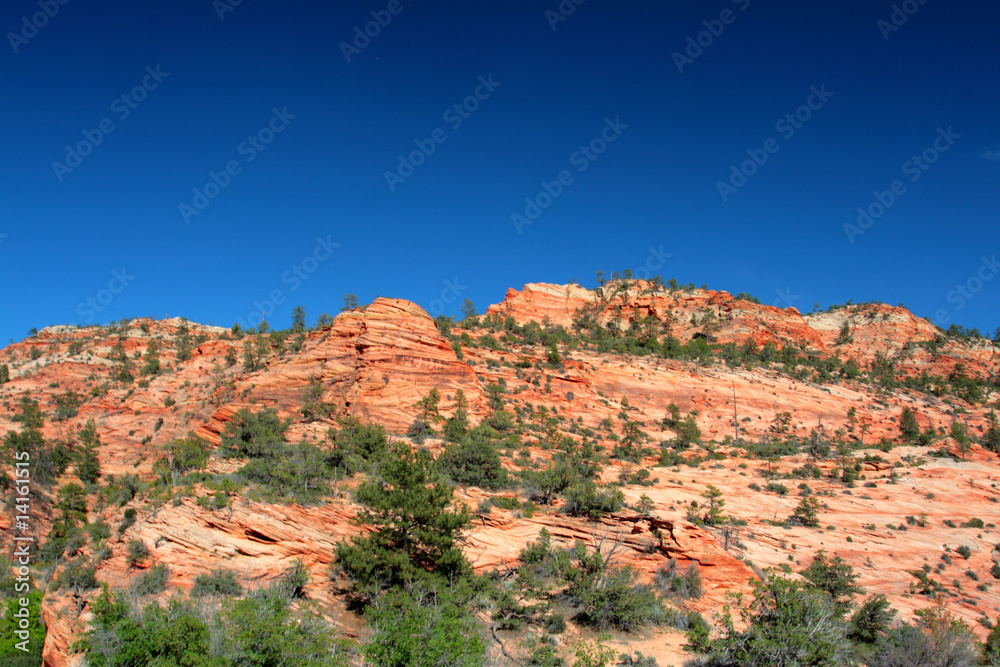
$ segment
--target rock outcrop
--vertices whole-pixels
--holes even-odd
[[[998,347],[986,341],[956,341],[900,307],[864,303],[807,315],[708,290],[671,290],[640,280],[625,288],[615,283],[594,292],[575,285],[529,284],[487,309],[488,321],[447,334],[415,303],[385,298],[339,315],[332,324],[274,341],[261,368],[247,373],[239,362],[247,337],[179,320],[135,320],[125,329],[52,327],[0,351],[0,362],[10,365],[11,381],[0,387],[0,433],[21,428],[14,419],[20,397],[28,392],[48,415],[43,434],[51,441],[71,442],[85,421],[94,418],[102,442],[98,454],[105,479],[130,474],[149,480],[166,444],[192,430],[216,447],[227,424],[240,409],[272,408],[291,422],[287,438],[320,443],[343,416],[377,422],[401,438],[418,414],[416,402],[437,388],[444,416],[452,414],[456,392],[463,391],[474,424],[490,415],[486,388],[499,383],[531,460],[550,457],[547,429],[575,439],[588,438],[612,450],[625,417],[639,424],[654,454],[676,436],[664,421],[672,406],[694,419],[708,448],[687,451],[713,457],[693,465],[659,466],[654,455],[637,464],[610,459],[599,475],[605,484],[626,480],[621,487],[630,506],[649,505],[652,511],[620,511],[595,522],[568,517],[555,506],[537,508],[533,514],[495,508],[479,515],[465,536],[464,549],[477,571],[517,567],[518,552],[545,527],[557,543],[618,541],[618,557],[649,582],[668,559],[700,566],[707,594],[690,607],[706,612],[722,609],[727,592],[748,592],[755,568],[805,567],[820,549],[840,555],[862,575],[859,584],[888,597],[905,618],[930,602],[910,591],[911,571],[941,560],[942,547],[968,546],[972,554],[935,574],[946,584],[958,579],[963,586],[951,609],[982,634],[981,617],[995,619],[1000,600],[997,586],[977,587],[968,570],[987,583],[994,560],[1000,475],[997,456],[974,443],[963,453],[946,436],[953,421],[962,421],[977,442],[999,395],[988,381],[981,401],[970,404],[952,393],[885,388],[865,378],[834,377],[826,382],[770,364],[747,365],[601,352],[589,345],[561,346],[558,364],[549,360],[545,346],[505,339],[504,320],[572,329],[583,318],[621,332],[641,326],[684,343],[697,336],[717,344],[793,346],[824,359],[853,360],[860,372],[885,362],[900,380],[925,375],[942,388],[954,374],[995,379],[1000,369]],[[299,559],[313,572],[307,596],[328,611],[342,608],[343,600],[326,579],[336,543],[358,533],[350,480],[340,483],[329,501],[313,507],[262,502],[241,491],[220,511],[194,500],[210,492],[198,486],[172,503],[135,498],[136,524],[110,540],[111,556],[99,564],[97,578],[114,586],[126,585],[137,570],[127,563],[126,542],[142,538],[157,561],[170,567],[169,589],[189,590],[198,574],[220,567],[232,568],[248,586],[266,584]],[[79,599],[53,587],[44,600],[46,666],[75,665],[70,646],[86,628],[92,592]],[[801,453],[770,461],[751,456],[760,442],[791,437],[854,442],[859,478],[853,489],[838,480],[846,459]],[[957,457],[931,457],[929,448],[865,449],[880,441],[899,441],[898,417],[905,406],[916,411],[921,428],[941,433],[935,448],[950,447]],[[726,530],[693,524],[708,484],[721,488],[732,523]],[[821,499],[820,529],[781,525],[806,493]],[[72,467],[58,485],[42,490],[38,505],[39,539],[50,529],[57,486],[76,480]],[[89,519],[117,526],[126,507],[98,505],[93,495]],[[455,497],[475,508],[493,494],[461,487]],[[208,472],[232,473],[240,463],[212,457]],[[163,372],[140,374],[153,343]],[[122,353],[133,362],[133,382],[118,382]],[[74,415],[57,409],[69,391],[81,399]],[[307,401],[327,406],[320,414],[302,414]],[[641,468],[651,473],[643,484],[626,481]],[[526,463],[511,456],[504,464],[514,471]],[[424,446],[438,452],[443,444],[432,438]],[[9,531],[10,516],[2,516],[0,530]]]

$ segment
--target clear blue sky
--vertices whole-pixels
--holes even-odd
[[[529,281],[594,283],[595,272],[654,267],[655,274],[799,307],[876,299],[991,333],[1000,323],[1000,277],[982,263],[1000,252],[999,6],[995,3],[910,0],[905,24],[889,2],[766,3],[761,0],[584,2],[558,22],[559,0],[288,2],[184,0],[113,4],[48,0],[50,18],[36,0],[7,0],[0,9],[0,109],[6,132],[0,167],[0,289],[4,296],[0,340],[22,339],[30,327],[168,314],[227,326],[249,319],[276,289],[283,300],[267,318],[274,327],[288,326],[292,306],[302,304],[311,323],[321,311],[336,313],[346,292],[365,302],[379,295],[411,299],[434,313],[455,314],[466,297],[482,308]],[[558,194],[529,226],[512,223],[543,190],[543,180]],[[844,229],[876,201],[876,190],[895,200],[859,234]],[[744,183],[730,171],[753,155],[767,158]],[[398,161],[419,147],[435,146],[412,173]],[[387,24],[350,47],[373,13]],[[211,183],[210,171],[224,187],[202,202],[193,191]],[[927,151],[934,164],[910,162]]]

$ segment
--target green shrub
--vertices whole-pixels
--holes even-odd
[[[686,637],[688,642],[688,646],[693,650],[699,652],[707,652],[711,645],[710,632],[711,634],[711,627],[701,614],[695,611],[691,611],[686,614]]]
[[[650,586],[636,583],[638,575],[630,566],[606,569],[600,577],[591,576],[586,567],[581,568],[582,575],[572,582],[566,595],[581,608],[576,620],[599,629],[613,629],[624,632],[630,632],[648,624],[658,624],[666,618],[666,610]]]
[[[907,623],[903,623],[888,630],[878,643],[876,652],[868,662],[869,667],[888,667],[918,665],[976,666],[979,658],[974,635],[957,625],[951,626],[941,626],[931,633]]]
[[[144,572],[141,573],[132,580],[131,587],[132,591],[139,595],[156,595],[164,591],[170,575],[169,568],[163,564],[156,564]]]
[[[348,417],[340,420],[340,430],[329,430],[328,435],[333,447],[327,454],[325,462],[330,468],[341,470],[349,474],[370,469],[372,464],[382,459],[387,453],[389,449],[387,433],[382,426],[375,424],[366,424],[355,418]]]
[[[656,571],[655,578],[656,582],[667,595],[684,600],[691,599],[700,599],[704,592],[699,565],[695,562],[691,563],[683,572],[679,570],[676,559],[671,557],[667,563]]]
[[[83,557],[79,557],[68,561],[55,580],[57,588],[69,588],[75,593],[95,589],[99,586],[96,576],[97,565],[87,561]]]
[[[874,644],[888,629],[896,613],[891,607],[885,595],[873,595],[868,597],[858,610],[851,616],[848,635],[852,640],[867,644]]]
[[[5,601],[6,609],[0,619],[0,662],[6,667],[36,667],[42,664],[42,650],[46,635],[41,606],[43,591],[32,590],[19,596],[11,596]],[[15,614],[27,608],[26,627],[20,624],[20,619]],[[27,632],[27,636],[22,638],[14,633],[18,631]],[[21,596],[29,603],[23,608],[20,603]],[[22,644],[27,650],[21,650],[17,644]],[[4,588],[5,592],[12,589]],[[0,604],[4,604],[1,597]]]
[[[437,465],[442,474],[459,484],[494,490],[509,486],[508,476],[494,444],[496,432],[484,425],[474,429],[459,443],[450,443],[438,458]]]
[[[110,526],[107,523],[103,518],[99,518],[88,525],[87,530],[90,535],[92,541],[96,542],[110,538],[111,532]]]
[[[319,616],[308,612],[293,615],[289,607],[289,600],[272,587],[240,599],[230,598],[224,601],[217,626],[226,642],[217,649],[227,664],[255,666],[308,667],[347,667],[347,653],[342,643],[334,639],[333,628]]]
[[[64,393],[53,397],[53,402],[55,406],[55,413],[53,417],[53,421],[63,421],[75,417],[78,413],[82,401],[77,393],[73,391],[68,391]]]
[[[544,627],[545,631],[553,635],[565,633],[567,626],[565,618],[560,614],[554,613],[545,618]]]
[[[130,566],[134,567],[140,564],[150,557],[150,551],[144,542],[139,539],[133,539],[127,544],[128,558],[128,562]]]
[[[167,446],[170,462],[170,469],[178,473],[184,473],[191,470],[199,470],[205,468],[209,446],[208,441],[196,435],[193,431],[189,431],[184,439],[176,439],[170,442]]]
[[[124,512],[122,521],[119,525],[118,532],[121,535],[136,522],[136,510],[133,508],[126,508]]]
[[[311,573],[305,565],[300,559],[296,559],[293,563],[282,575],[276,583],[277,590],[283,595],[289,598],[299,598],[304,596],[304,588],[311,580]]]
[[[540,640],[530,640],[528,644],[531,651],[525,663],[525,667],[564,667],[566,663],[564,659],[559,657],[554,646],[550,644],[547,637],[543,636]]]
[[[593,480],[587,480],[570,487],[565,493],[566,502],[565,511],[573,516],[584,516],[590,519],[598,519],[606,514],[614,512],[624,507],[624,494],[618,489],[599,488]]]
[[[436,433],[424,420],[417,418],[412,422],[405,435],[413,440],[417,444],[423,444],[427,437],[434,437]]]
[[[721,635],[706,647],[711,665],[736,665],[750,667],[764,667],[772,665],[837,665],[850,664],[853,652],[851,643],[846,636],[846,626],[826,593],[804,587],[801,583],[774,576],[767,582],[753,581],[755,590],[752,602],[740,604],[739,612],[746,625],[744,630],[738,631],[727,614],[723,618]]]
[[[221,437],[221,447],[228,455],[252,458],[274,458],[280,455],[286,443],[284,434],[289,425],[288,421],[279,419],[275,410],[267,409],[254,413],[246,409],[241,409],[226,426]]]
[[[236,574],[230,570],[219,568],[207,574],[198,574],[191,591],[191,595],[195,597],[216,596],[240,596],[243,592],[242,587]]]
[[[997,621],[993,626],[983,646],[983,664],[996,665],[1000,664],[1000,616]]]
[[[422,665],[460,665],[464,667],[475,667],[486,663],[486,644],[480,627],[466,607],[446,594],[432,595],[427,594],[415,596],[409,592],[395,591],[388,594],[369,607],[365,615],[372,633],[372,638],[360,648],[368,664],[389,666]]]
[[[195,605],[176,596],[165,609],[154,602],[141,609],[131,608],[121,595],[106,589],[90,604],[93,615],[89,629],[76,648],[86,654],[86,660],[91,667],[106,667],[132,665],[163,667],[230,667],[234,665],[298,667],[346,667],[346,653],[341,643],[333,639],[330,625],[310,613],[290,614],[287,600],[268,588],[242,600],[227,600],[209,623]]]
[[[146,490],[147,485],[134,474],[129,473],[118,477],[108,476],[108,484],[102,489],[101,494],[105,501],[111,505],[123,506],[135,498]]]

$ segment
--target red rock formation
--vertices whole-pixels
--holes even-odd
[[[864,463],[858,485],[851,490],[831,477],[842,463],[789,456],[774,465],[780,474],[815,462],[824,477],[786,480],[788,495],[755,491],[765,465],[734,446],[737,424],[741,446],[775,432],[777,415],[789,412],[791,432],[803,439],[814,429],[870,443],[898,437],[898,416],[905,405],[916,410],[921,427],[946,428],[960,418],[978,438],[989,408],[948,396],[876,389],[872,384],[841,379],[825,385],[796,379],[772,366],[747,368],[597,352],[584,346],[561,349],[561,367],[548,366],[542,346],[462,346],[462,360],[425,312],[406,300],[378,299],[368,307],[340,314],[331,326],[306,333],[297,351],[273,352],[262,369],[248,373],[225,358],[244,344],[219,328],[188,324],[195,345],[189,360],[179,361],[175,354],[181,320],[132,322],[122,343],[130,356],[156,340],[165,372],[122,387],[111,378],[118,333],[99,328],[52,327],[0,351],[0,362],[11,365],[12,381],[0,387],[0,433],[21,427],[12,420],[20,395],[28,390],[51,416],[56,396],[72,389],[84,399],[77,416],[45,425],[47,439],[69,441],[88,418],[96,420],[102,443],[99,454],[104,475],[136,474],[148,480],[165,444],[192,429],[214,444],[237,410],[272,408],[293,421],[288,438],[321,441],[335,419],[306,420],[300,412],[305,392],[314,381],[335,413],[383,423],[393,433],[402,434],[417,415],[415,402],[437,387],[446,415],[459,388],[467,395],[474,423],[488,414],[483,387],[501,381],[507,388],[508,409],[540,428],[522,434],[534,458],[552,455],[539,442],[546,427],[537,409],[544,406],[562,433],[578,438],[586,428],[610,450],[607,425],[619,433],[622,413],[640,423],[654,449],[675,435],[661,424],[671,402],[685,413],[694,411],[704,438],[730,457],[696,467],[656,468],[653,457],[643,461],[657,480],[649,486],[627,485],[622,489],[631,505],[645,495],[655,508],[650,517],[624,512],[594,523],[568,517],[553,508],[541,508],[530,518],[497,508],[469,529],[464,549],[478,571],[515,565],[518,553],[544,526],[560,544],[617,536],[622,542],[621,558],[648,579],[670,557],[700,564],[708,593],[692,607],[707,612],[720,609],[726,592],[747,590],[753,572],[741,558],[761,566],[803,568],[820,548],[841,555],[862,575],[860,583],[873,592],[886,593],[905,618],[928,601],[909,594],[910,571],[939,560],[942,545],[971,547],[972,557],[949,566],[941,581],[963,580],[963,597],[952,608],[978,630],[982,611],[995,617],[1000,598],[995,586],[982,592],[962,573],[969,568],[988,581],[997,529],[951,528],[942,522],[990,521],[1000,500],[998,458],[975,445],[964,461],[928,457],[927,448],[900,447]],[[1000,368],[996,345],[949,340],[930,345],[938,331],[902,308],[865,304],[811,315],[735,299],[727,293],[702,290],[672,292],[637,280],[630,289],[616,292],[613,285],[598,293],[575,286],[529,284],[486,311],[516,321],[572,327],[577,310],[606,323],[618,318],[624,328],[651,316],[661,337],[668,331],[683,342],[700,332],[719,342],[795,345],[867,366],[879,353],[896,365],[897,374],[946,378],[961,363],[969,376],[993,376]],[[170,586],[188,590],[197,574],[222,566],[237,570],[245,580],[267,582],[300,557],[314,573],[308,596],[329,609],[341,603],[325,576],[336,542],[361,530],[351,521],[358,509],[343,497],[314,508],[254,502],[237,493],[232,510],[210,510],[185,497],[178,505],[134,501],[140,520],[112,545],[112,557],[100,564],[98,579],[121,586],[131,575],[124,553],[128,539],[140,537],[171,570]],[[86,607],[78,620],[73,600],[64,591],[48,593],[42,608],[49,627],[45,664],[63,666],[90,615]],[[696,527],[685,519],[709,483],[723,490],[726,513],[742,521],[726,551],[720,543],[721,531]],[[822,500],[821,529],[777,527],[797,504],[800,482]],[[477,489],[460,489],[457,497],[475,508],[488,495]],[[628,466],[614,460],[600,474],[605,482],[615,481]],[[44,535],[52,517],[51,502],[39,506],[38,530]],[[210,472],[233,472],[240,463],[212,458]],[[115,527],[124,508],[106,507],[99,514]],[[837,343],[844,321],[853,340]],[[679,643],[658,633],[656,647]],[[659,652],[661,664],[679,657]],[[485,332],[470,330],[473,342]],[[61,483],[75,479],[71,468]]]

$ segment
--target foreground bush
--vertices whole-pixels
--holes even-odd
[[[485,664],[486,644],[482,635],[482,629],[466,608],[446,594],[440,596],[426,592],[414,594],[404,591],[394,591],[385,595],[369,607],[365,615],[373,636],[360,650],[370,664],[380,666],[454,665],[464,667],[475,667]]]
[[[165,608],[153,603],[141,608],[131,606],[124,598],[106,588],[92,603],[93,618],[86,636],[73,647],[85,653],[89,667],[239,667],[262,666],[301,667],[346,667],[347,659],[344,645],[333,638],[330,625],[308,612],[293,615],[289,608],[289,599],[274,588],[261,590],[244,599],[226,601],[218,613],[208,617],[186,599],[174,598]]]
[[[750,667],[851,665],[855,664],[851,642],[846,637],[846,625],[839,615],[832,601],[826,593],[805,587],[802,583],[776,577],[767,582],[756,581],[753,601],[747,605],[741,605],[740,612],[742,618],[748,625],[744,631],[737,631],[728,613],[723,619],[721,636],[709,645],[709,657],[701,664],[716,667]]]
[[[878,646],[877,652],[868,662],[868,667],[909,667],[919,665],[927,667],[970,667],[979,664],[979,653],[976,648],[976,643],[971,634],[958,631],[936,632],[928,632],[906,623],[889,630]]]

